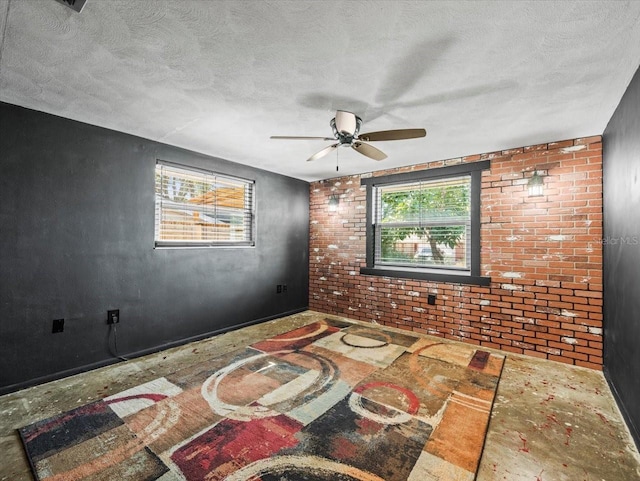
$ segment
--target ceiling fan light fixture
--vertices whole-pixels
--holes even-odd
[[[351,124],[349,122],[346,129],[344,125],[340,125],[337,119],[339,117],[337,116],[330,120],[330,125],[332,129],[334,137],[342,143],[350,143],[353,139],[357,137],[361,126],[362,121],[360,117],[355,116],[355,126],[353,129]]]
[[[335,127],[336,131],[342,135],[355,136],[357,133],[358,128],[361,121],[354,113],[346,111],[338,110],[334,119]]]

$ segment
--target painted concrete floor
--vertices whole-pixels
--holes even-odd
[[[494,406],[477,480],[540,481],[636,481],[640,479],[640,457],[625,425],[602,373],[549,361],[508,353]],[[281,333],[330,316],[312,311],[307,311],[154,354],[34,387],[0,397],[0,480],[29,481],[33,479],[16,428],[55,415],[155,378],[249,344],[263,338]]]

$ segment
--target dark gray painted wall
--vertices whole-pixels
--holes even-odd
[[[121,322],[118,326],[118,350],[121,355],[143,352],[211,333],[305,309],[308,304],[308,226],[309,184],[301,181],[102,128],[6,104],[0,105],[0,394],[32,383],[115,361],[107,346],[106,310],[120,308]],[[257,229],[256,248],[154,249],[154,167],[157,158],[256,180]],[[52,319],[65,318],[64,333],[51,334]],[[276,294],[276,284],[288,284],[287,293]]]
[[[604,350],[604,360],[605,372],[637,443],[640,447],[640,68],[636,73],[605,131],[603,137],[604,205]]]

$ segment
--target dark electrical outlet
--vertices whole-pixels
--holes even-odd
[[[120,322],[119,309],[114,309],[116,310],[108,310],[108,313],[107,324],[116,324]]]
[[[285,292],[286,294],[287,290],[287,286],[288,285],[284,284],[282,286],[282,292]]]
[[[276,290],[277,293],[279,294],[283,292],[283,286],[281,285],[277,285]]]
[[[55,319],[53,320],[52,329],[52,333],[60,333],[64,331],[64,319]]]
[[[435,305],[436,303],[436,296],[433,294],[429,294],[428,297],[427,301],[429,305]]]

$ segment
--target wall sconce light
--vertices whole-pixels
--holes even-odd
[[[334,194],[330,196],[328,206],[329,204],[329,212],[333,212],[337,211],[339,204],[339,197],[335,194]]]
[[[537,170],[533,172],[533,174],[527,184],[528,189],[528,193],[530,197],[537,196],[542,196],[544,188],[543,176]]]

